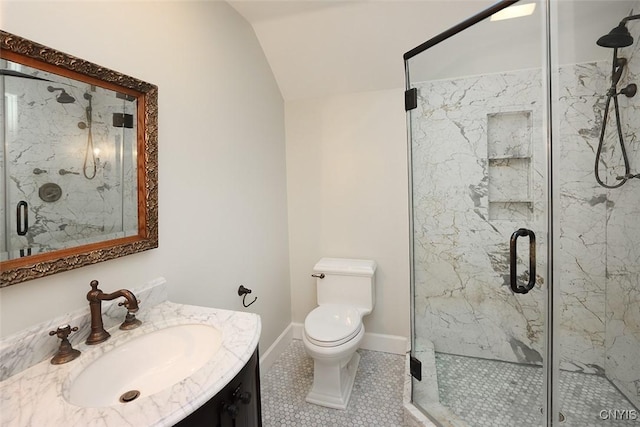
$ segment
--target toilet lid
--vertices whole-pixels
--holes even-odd
[[[358,310],[350,306],[332,305],[322,305],[311,311],[306,317],[304,327],[307,338],[313,343],[317,345],[327,347],[340,345],[350,340],[359,333],[362,326],[361,317]]]

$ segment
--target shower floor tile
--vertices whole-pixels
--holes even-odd
[[[542,406],[543,374],[542,368],[505,362],[445,354],[436,352],[436,363],[440,403],[449,408],[472,427],[513,427],[538,427],[545,424],[540,410]],[[640,427],[640,419],[627,419],[613,419],[602,420],[599,412],[603,410],[635,410],[625,397],[603,377],[575,372],[561,371],[560,378],[561,411],[567,419],[558,426],[574,427],[599,427],[607,425],[618,427]]]
[[[358,350],[361,357],[349,405],[346,410],[331,409],[307,403],[305,398],[312,385],[313,377],[313,360],[305,353],[302,341],[294,340],[263,377],[261,383],[263,427],[287,426],[304,427],[316,426],[321,427],[368,427],[372,426],[399,427],[404,426],[402,396],[404,381],[404,372],[405,356],[365,350]]]

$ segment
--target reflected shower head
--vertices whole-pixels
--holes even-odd
[[[59,103],[63,103],[64,104],[69,103],[73,103],[75,102],[75,98],[74,98],[67,93],[67,92],[63,90],[61,94],[56,98]]]
[[[623,20],[617,27],[613,29],[607,34],[601,37],[597,41],[597,45],[602,47],[613,48],[620,48],[629,46],[633,44],[634,40],[630,34]]]
[[[47,88],[49,92],[60,91],[62,92],[56,97],[56,101],[62,104],[74,103],[75,102],[75,98],[74,98],[70,95],[62,88],[55,88],[51,86],[48,86]]]

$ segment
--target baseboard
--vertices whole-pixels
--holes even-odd
[[[289,324],[285,329],[269,348],[261,354],[260,361],[260,372],[261,376],[268,371],[273,364],[284,351],[291,342],[293,338],[293,324]]]
[[[391,335],[371,333],[365,332],[364,338],[359,347],[363,349],[388,353],[403,355],[407,352],[408,344],[406,337]],[[292,339],[302,339],[303,323],[292,323],[291,325],[293,332]]]
[[[261,376],[266,373],[281,354],[282,354],[293,339],[302,339],[303,323],[290,323],[269,348],[261,354],[260,361],[260,368]],[[403,355],[407,352],[408,345],[408,341],[406,337],[373,333],[366,333],[360,346],[363,349]]]

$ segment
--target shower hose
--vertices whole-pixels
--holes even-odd
[[[622,133],[618,101],[617,96],[623,94],[629,96],[624,89],[617,93],[617,85],[620,79],[623,69],[627,61],[623,58],[617,58],[617,49],[614,50],[612,73],[612,85],[608,92],[604,111],[601,131],[595,161],[595,165],[594,169],[596,181],[603,187],[611,189],[620,187],[625,184],[630,177],[630,170],[629,161]],[[624,175],[616,178],[621,181],[614,185],[609,185],[602,181],[599,175],[599,164],[603,147],[608,117],[609,109],[612,100],[613,100],[618,140],[620,144],[621,151],[624,164]]]
[[[85,99],[89,100],[89,105],[86,109],[86,117],[88,125],[88,130],[87,141],[83,166],[83,173],[86,179],[92,180],[91,179],[95,178],[97,170],[96,158],[94,149],[92,131],[92,108],[91,95],[85,94]],[[92,169],[90,174],[87,173],[88,163],[89,159],[89,155],[91,155]]]

